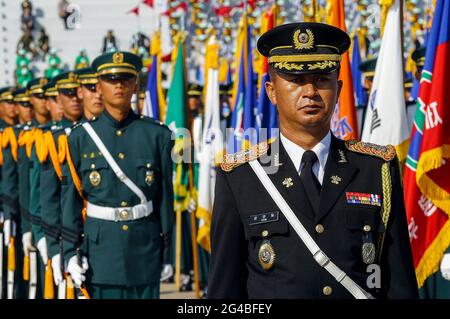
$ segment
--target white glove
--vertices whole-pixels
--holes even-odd
[[[60,265],[60,254],[57,254],[52,257],[52,262],[53,278],[56,286],[59,286],[63,279],[62,271]]]
[[[15,222],[9,219],[6,219],[3,226],[4,230],[4,242],[5,246],[8,246],[10,241],[11,235],[11,227],[12,229],[12,236],[15,236],[16,232],[16,226]]]
[[[449,280],[450,282],[450,253],[445,253],[441,261],[440,268],[441,273],[444,279]]]
[[[43,237],[38,241],[37,246],[37,248],[39,252],[42,259],[44,265],[46,265],[48,261],[48,256],[46,243],[46,239],[47,238]]]
[[[33,244],[33,239],[32,232],[25,232],[22,236],[22,241],[24,254],[25,256],[29,256],[30,252],[36,250]]]
[[[173,277],[173,266],[170,264],[164,264],[161,273],[161,281],[162,281],[169,279],[172,275]]]
[[[189,213],[195,212],[197,207],[196,202],[193,198],[191,198],[189,204],[188,209],[187,209]]]
[[[78,264],[77,256],[72,256],[74,257],[71,257],[68,263],[67,271],[70,273],[71,277],[74,282],[76,287],[78,288],[80,287],[82,283],[86,278],[84,274],[88,269],[89,267],[87,258],[83,256],[81,259],[81,268]]]

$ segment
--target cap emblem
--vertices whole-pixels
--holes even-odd
[[[117,52],[113,54],[113,62],[114,64],[118,64],[123,63],[123,59],[124,59],[123,53],[122,53]]]
[[[312,49],[314,44],[314,36],[311,30],[307,29],[306,28],[306,32],[301,32],[301,30],[296,30],[294,33],[293,38],[294,48],[298,50],[303,50]]]

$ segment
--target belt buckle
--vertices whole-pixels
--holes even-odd
[[[131,209],[129,208],[122,208],[116,210],[116,221],[127,221],[131,219]]]

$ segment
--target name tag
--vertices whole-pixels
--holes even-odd
[[[350,204],[362,204],[376,206],[381,206],[381,199],[380,195],[376,194],[365,193],[351,192],[346,192],[347,203]]]
[[[279,211],[273,211],[275,212],[270,212],[252,215],[248,217],[248,223],[250,226],[260,224],[275,222],[279,220]]]

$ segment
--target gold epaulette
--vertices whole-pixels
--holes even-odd
[[[391,145],[387,145],[385,146],[353,140],[345,142],[346,147],[351,151],[364,154],[375,156],[381,158],[386,161],[393,160],[396,155],[395,147]]]
[[[37,157],[40,163],[44,163],[47,159],[47,158],[49,151],[48,152],[48,147],[45,140],[45,136],[44,131],[40,130],[36,132],[35,139],[35,148]]]
[[[243,150],[233,154],[228,154],[224,155],[221,165],[222,170],[226,172],[230,172],[237,167],[248,162],[256,159],[267,152],[269,148],[269,142],[262,142],[251,147],[247,150]]]
[[[7,148],[9,145],[11,148],[11,153],[13,158],[17,163],[18,151],[18,144],[16,136],[13,127],[8,127],[3,131],[2,144],[2,148]]]

